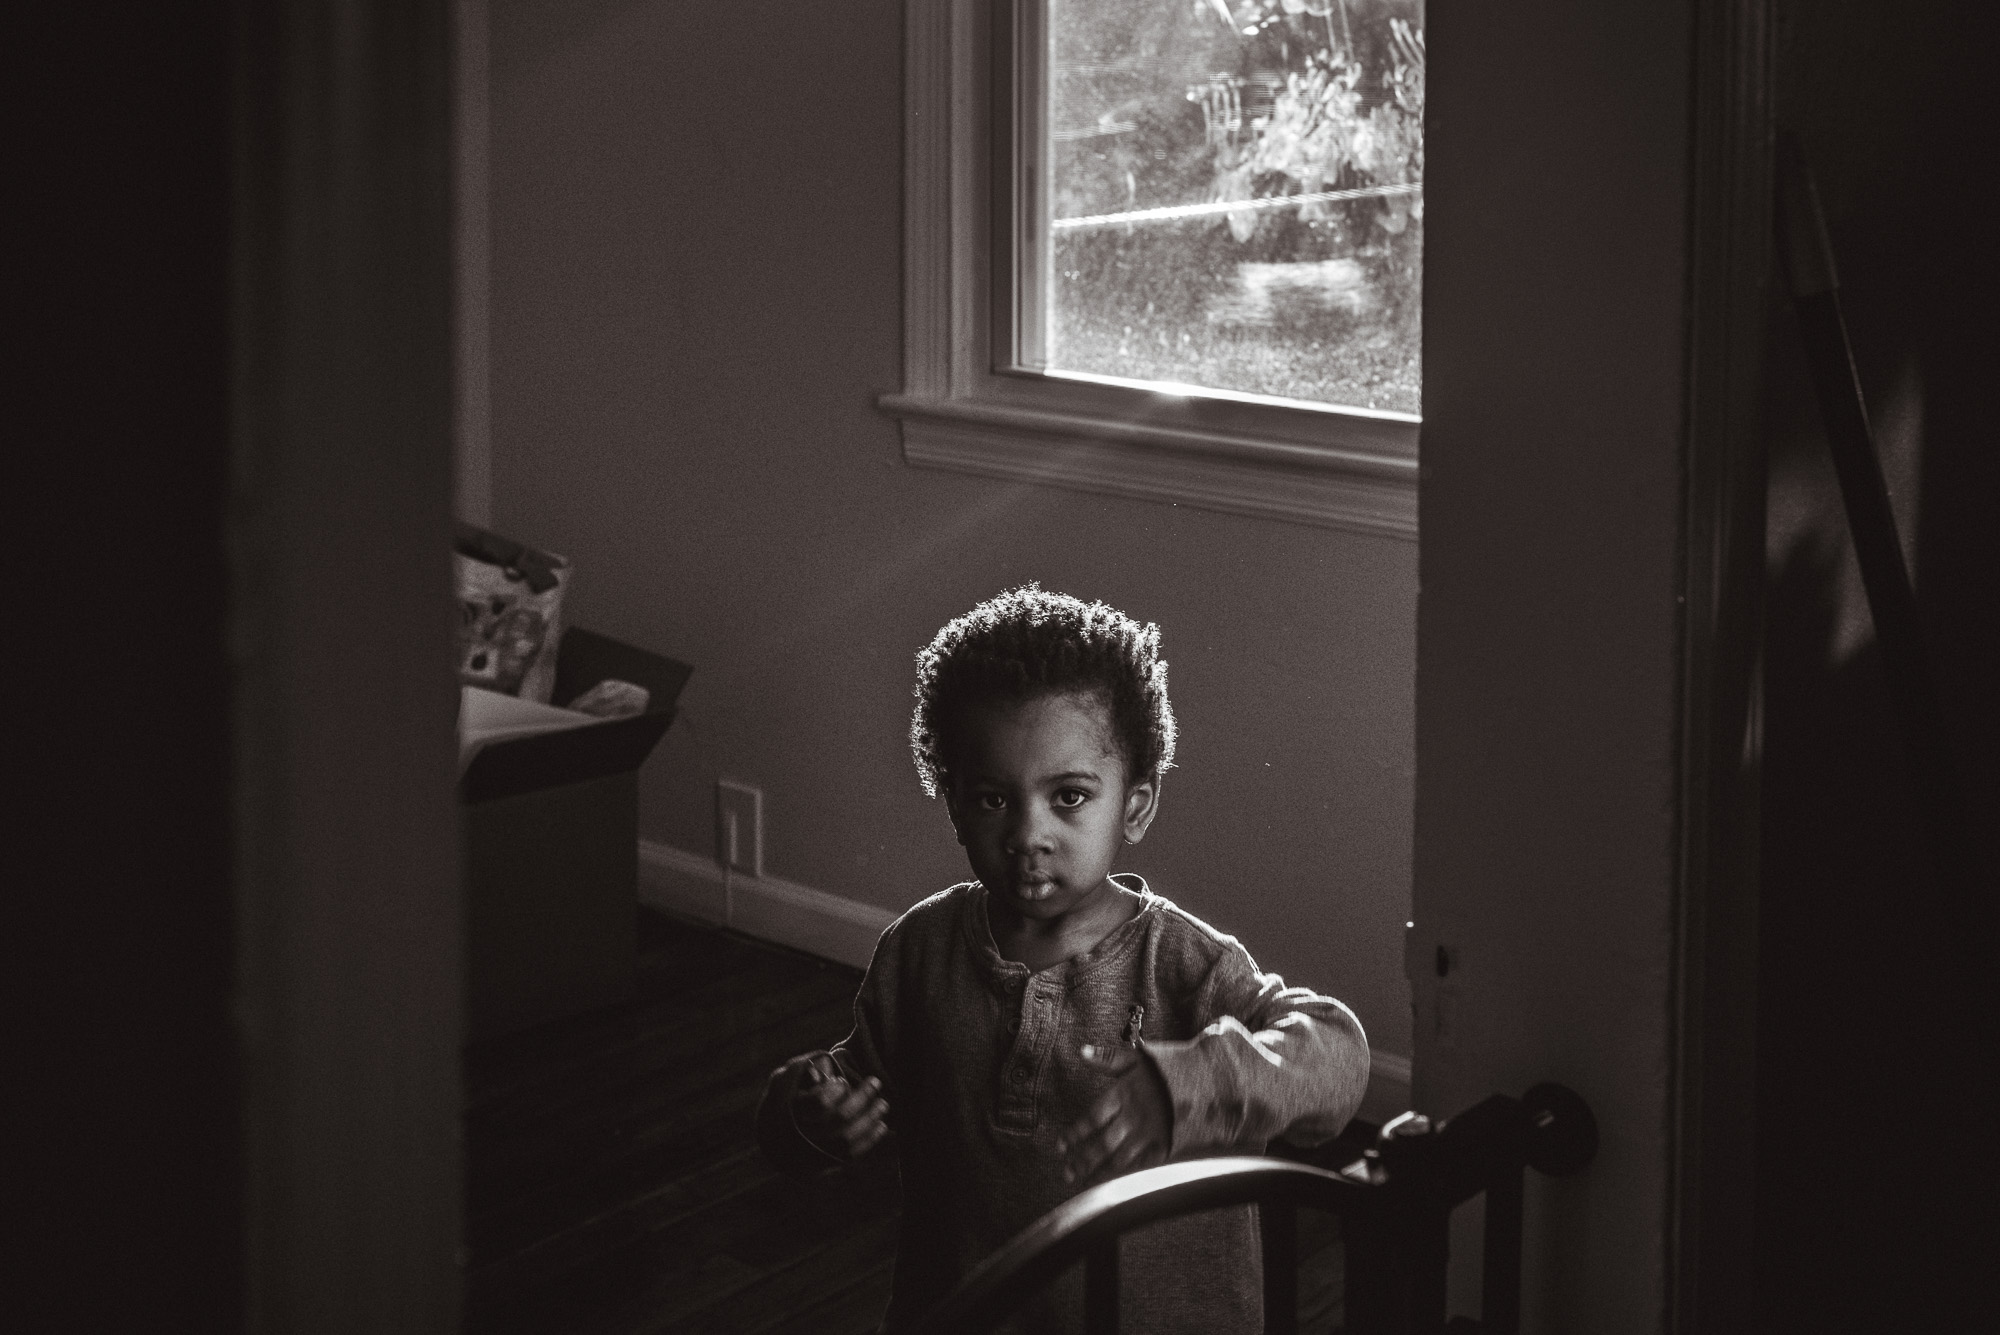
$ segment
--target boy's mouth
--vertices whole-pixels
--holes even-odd
[[[1032,901],[1045,900],[1052,896],[1056,887],[1056,882],[1049,878],[1021,878],[1016,885],[1016,892],[1021,898]]]

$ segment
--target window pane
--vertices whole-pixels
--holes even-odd
[[[1420,406],[1420,309],[1422,205],[1423,0],[1048,0],[1047,143],[1049,175],[1046,365],[1050,370],[1182,384],[1311,402],[1417,413]]]

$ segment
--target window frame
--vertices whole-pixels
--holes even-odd
[[[906,463],[1414,540],[1417,532],[1418,418],[1408,414],[1340,407],[1314,408],[1256,401],[1252,396],[1179,396],[1039,371],[1013,325],[1014,230],[1039,191],[1024,199],[1015,184],[1045,172],[1040,153],[1019,154],[1023,121],[1039,136],[1012,96],[1016,54],[1039,37],[1045,0],[907,0],[905,24],[905,269],[904,388],[878,398],[879,408],[900,420]]]

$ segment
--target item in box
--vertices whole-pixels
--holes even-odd
[[[601,718],[615,718],[632,716],[645,713],[650,702],[650,691],[634,683],[616,678],[608,678],[590,687],[564,706],[571,710]]]
[[[454,564],[461,615],[459,630],[459,679],[465,685],[546,703],[553,688],[568,567],[563,558],[534,550],[468,525],[460,525],[455,543]]]

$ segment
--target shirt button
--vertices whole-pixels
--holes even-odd
[[[1025,1067],[1017,1066],[1012,1069],[1010,1078],[1015,1085],[1027,1083],[1029,1073]]]
[[[1017,992],[1021,990],[1023,984],[1021,979],[1017,977],[1011,977],[1007,980],[1006,987],[1009,992]]]

